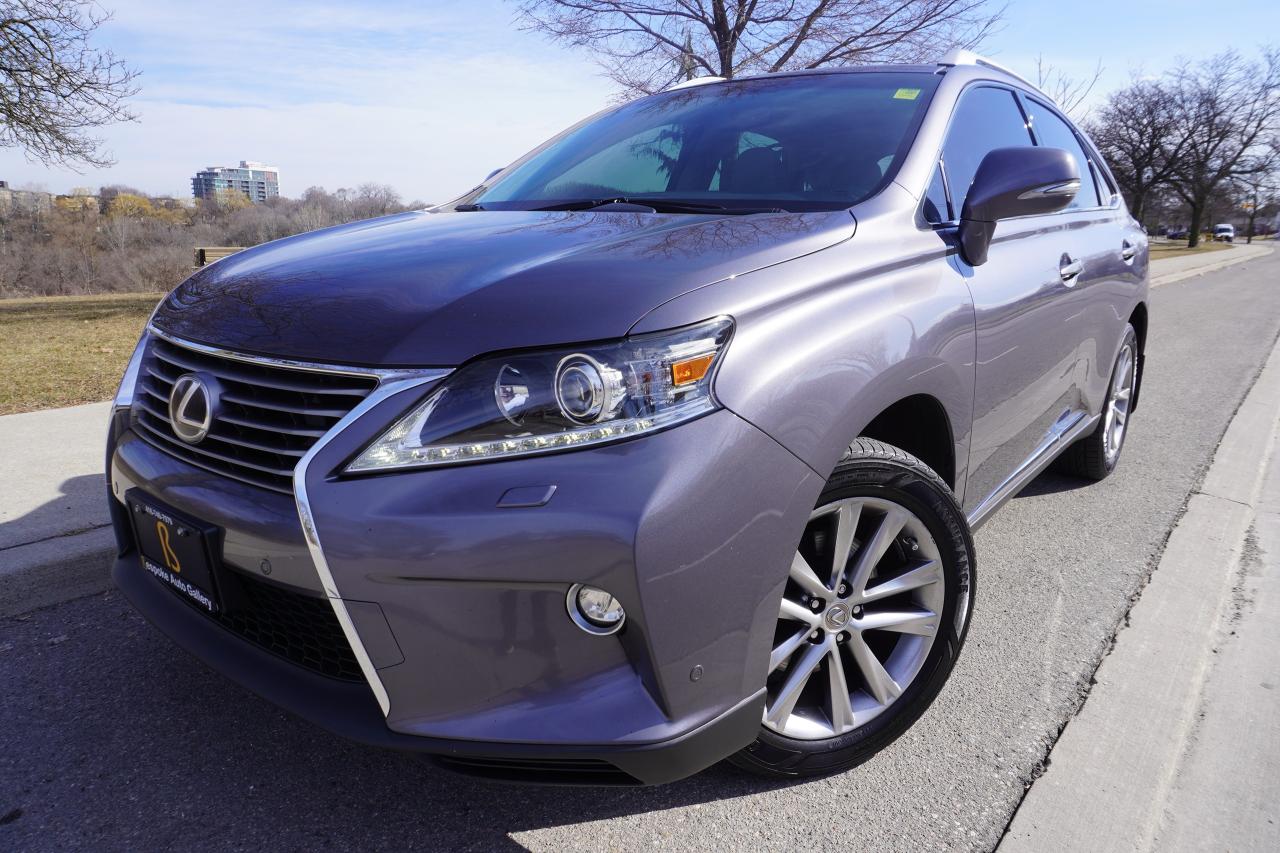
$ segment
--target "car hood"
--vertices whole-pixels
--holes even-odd
[[[152,321],[162,330],[183,338],[243,352],[322,362],[377,366],[452,366],[494,350],[620,338],[649,310],[690,290],[825,248],[852,236],[855,221],[847,211],[716,216],[615,212],[488,211],[431,213],[423,210],[307,233],[243,251],[199,270],[164,300]]]

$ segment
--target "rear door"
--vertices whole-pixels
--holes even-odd
[[[1072,227],[1074,213],[1009,219],[998,223],[986,264],[972,268],[958,254],[952,259],[970,289],[975,309],[976,345],[974,417],[965,505],[970,514],[1022,469],[1052,446],[1057,436],[1082,417],[1079,309],[1073,293],[1088,241]],[[996,84],[980,84],[965,91],[958,102],[942,153],[942,168],[949,191],[950,216],[958,218],[978,164],[990,149],[1034,144],[1027,117],[1014,90]]]
[[[1136,292],[1142,282],[1142,270],[1138,268],[1140,250],[1147,237],[1122,204],[1093,149],[1057,110],[1032,94],[1022,99],[1038,144],[1070,151],[1080,170],[1081,190],[1066,210],[1053,216],[1064,221],[1072,236],[1071,241],[1082,268],[1071,289],[1069,300],[1079,345],[1079,364],[1084,410],[1093,415],[1101,411],[1123,328],[1135,302]]]

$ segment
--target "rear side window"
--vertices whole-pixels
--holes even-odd
[[[982,86],[964,93],[954,114],[943,150],[942,160],[951,194],[952,212],[957,218],[962,211],[965,197],[983,158],[992,150],[1005,147],[1031,146],[1033,143],[1024,118],[1012,91],[1002,88]]]
[[[1074,132],[1066,122],[1046,106],[1032,99],[1027,102],[1031,111],[1032,125],[1040,145],[1044,146],[1064,149],[1071,153],[1078,167],[1081,183],[1081,190],[1067,207],[1067,210],[1094,207],[1101,203],[1090,162]]]

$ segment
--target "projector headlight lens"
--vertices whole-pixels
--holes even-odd
[[[486,461],[608,443],[660,430],[705,414],[718,406],[711,391],[715,365],[719,362],[732,334],[732,319],[722,317],[693,326],[589,347],[521,353],[480,359],[456,371],[395,425],[365,449],[345,470],[352,473]]]

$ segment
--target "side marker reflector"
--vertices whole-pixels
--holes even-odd
[[[695,383],[705,377],[715,357],[715,353],[709,353],[673,362],[671,366],[672,384],[677,387]]]

